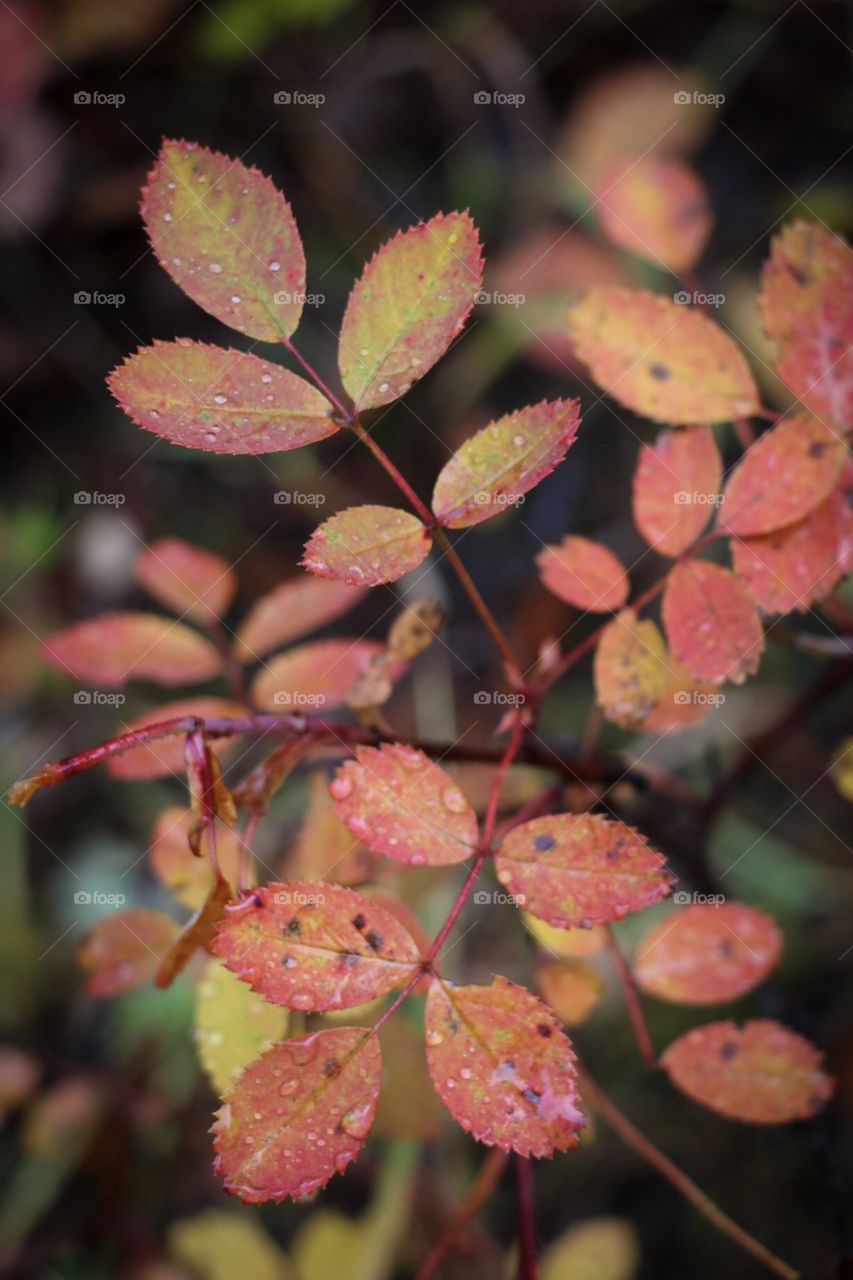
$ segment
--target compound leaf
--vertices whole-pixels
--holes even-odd
[[[529,820],[510,831],[494,858],[498,879],[528,912],[559,928],[594,925],[621,919],[628,912],[644,908],[668,895],[673,879],[665,867],[664,858],[648,845],[644,836],[622,822],[594,814],[560,814]]]
[[[328,624],[354,606],[366,592],[366,587],[348,586],[343,583],[325,580],[304,574],[283,582],[255,603],[238,629],[234,650],[239,660],[248,661],[259,658],[281,645]]]
[[[675,274],[691,270],[704,248],[711,230],[713,220],[706,189],[693,170],[679,160],[650,153],[626,166],[622,160],[616,169],[606,173],[600,185],[596,210],[603,232],[612,244]]]
[[[430,534],[418,518],[399,509],[376,505],[364,505],[349,508],[335,515],[318,527],[305,545],[301,566],[322,578],[334,579],[353,585],[373,586],[394,581],[419,565],[431,548]]]
[[[757,670],[764,647],[764,634],[754,601],[744,586],[729,570],[710,562],[693,559],[675,565],[669,575],[663,598],[662,615],[669,645],[676,660],[684,665],[696,679],[718,684],[728,680],[739,683]]]
[[[608,548],[597,542],[580,536],[566,535],[558,545],[546,546],[535,558],[542,584],[562,601],[584,611],[605,612],[621,608],[629,594],[629,579],[621,562]]]
[[[724,902],[716,905],[698,903],[684,907],[661,921],[645,934],[638,946],[634,962],[634,971],[638,984],[649,994],[670,1002],[697,1005],[711,1004],[738,998],[763,981],[776,966],[781,952],[781,936],[772,918],[755,908],[737,902]]]
[[[179,926],[175,920],[161,912],[145,908],[134,908],[109,915],[96,922],[87,933],[78,950],[78,961],[87,974],[86,989],[90,995],[98,997],[114,996],[137,986],[154,977],[162,958],[168,951],[178,934]]]
[[[269,1003],[251,989],[217,960],[209,960],[196,991],[194,1037],[202,1065],[217,1093],[224,1094],[242,1070],[272,1044],[286,1036],[287,1016],[285,1011]]]
[[[633,482],[633,512],[636,526],[646,542],[660,554],[673,557],[680,555],[703,531],[716,504],[722,476],[722,462],[713,431],[707,427],[699,426],[680,430],[667,430],[660,432],[653,444],[643,445],[639,454]]]
[[[468,213],[440,214],[406,231],[399,232],[373,256],[349,296],[340,337],[339,368],[343,385],[352,397],[357,410],[382,406],[400,397],[438,361],[463,326],[482,284],[482,259],[478,233]]]
[[[223,615],[232,601],[237,587],[236,575],[221,556],[177,538],[165,538],[148,545],[137,558],[134,567],[136,579],[155,599],[182,616],[187,615],[204,625]]]
[[[346,761],[338,771],[330,789],[337,813],[355,835],[372,849],[403,862],[419,865],[442,865],[461,861],[471,856],[477,840],[477,819],[471,806],[453,779],[422,752],[406,745],[387,743],[378,748],[357,746],[354,760]]]
[[[442,1101],[457,1122],[479,1142],[528,1156],[543,1157],[575,1147],[584,1119],[579,1107],[572,1047],[550,1009],[527,990],[499,976],[488,986],[456,986],[436,978],[428,995],[425,1018],[427,1058],[431,1078]]]
[[[222,660],[212,643],[192,629],[178,622],[152,614],[127,612],[108,614],[68,627],[42,641],[42,654],[45,660],[77,679],[106,688],[120,688],[132,679],[145,679],[167,685],[205,681],[221,672]]]

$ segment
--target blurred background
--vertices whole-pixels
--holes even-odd
[[[296,344],[333,380],[336,332],[350,286],[367,257],[396,230],[441,210],[469,207],[485,241],[486,287],[465,332],[438,368],[376,424],[377,437],[424,497],[451,450],[488,419],[542,397],[580,396],[585,419],[569,460],[516,510],[462,537],[460,555],[529,662],[551,636],[571,644],[593,626],[543,591],[531,568],[536,551],[570,531],[602,539],[630,565],[639,591],[663,570],[632,526],[629,489],[638,447],[655,429],[601,398],[572,356],[564,326],[565,305],[590,285],[623,282],[672,293],[686,284],[606,244],[596,218],[596,190],[614,158],[657,150],[686,159],[709,187],[715,227],[688,288],[724,297],[718,317],[741,341],[768,405],[785,407],[754,306],[757,277],[774,231],[796,217],[817,218],[849,236],[852,8],[843,3],[512,0],[363,3],[359,0],[59,0],[52,4],[0,2],[0,392],[6,461],[2,469],[0,663],[5,782],[103,738],[165,698],[152,686],[132,685],[122,708],[76,702],[71,682],[39,661],[38,642],[53,629],[109,609],[149,607],[132,574],[142,544],[168,534],[214,549],[238,568],[240,588],[234,615],[295,571],[303,542],[319,519],[356,501],[395,501],[370,456],[335,437],[312,449],[259,459],[190,454],[139,430],[117,410],[104,375],[136,346],[176,335],[247,346],[183,296],[150,253],[138,210],[139,192],[163,136],[192,139],[261,168],[289,197],[306,247],[309,297]],[[212,1174],[207,1129],[217,1097],[197,1065],[193,1034],[196,973],[162,993],[146,986],[108,1003],[87,997],[72,956],[111,893],[134,905],[169,905],[146,856],[156,815],[183,797],[175,779],[118,783],[95,771],[40,797],[24,814],[4,806],[0,875],[0,1182],[0,1274],[67,1280],[342,1276],[374,1280],[412,1275],[467,1189],[484,1154],[436,1110],[417,1050],[417,1009],[393,1036],[382,1122],[359,1162],[314,1204],[246,1209],[224,1196]],[[853,1274],[853,1248],[843,1214],[853,1050],[850,1028],[853,892],[848,805],[826,773],[850,713],[838,683],[820,683],[833,627],[814,611],[776,626],[760,675],[696,728],[660,738],[607,728],[601,743],[706,790],[796,698],[803,705],[704,828],[626,782],[612,802],[655,838],[689,887],[741,898],[775,913],[787,942],[780,972],[730,1012],[781,1018],[827,1049],[838,1100],[815,1123],[763,1131],[712,1117],[642,1071],[612,979],[575,1037],[590,1066],[641,1126],[732,1214],[810,1277]],[[740,1279],[763,1274],[595,1121],[581,1151],[536,1167],[537,1209],[546,1280]],[[386,714],[399,733],[491,745],[501,710],[473,698],[500,681],[478,623],[441,563],[421,586],[447,610],[446,644],[434,645],[395,692]],[[473,907],[452,958],[456,977],[529,979],[534,944],[510,907]],[[515,1209],[507,1179],[442,1276],[511,1275]],[[542,734],[572,750],[590,731],[591,669],[584,663],[547,701]],[[287,864],[308,800],[307,776],[288,786],[267,825],[263,857],[274,871]],[[376,875],[405,894],[428,930],[440,921],[454,886],[420,871],[403,881],[387,868]],[[331,631],[382,636],[401,583],[373,593]],[[693,1011],[647,1002],[658,1046],[699,1020]],[[517,770],[518,797],[552,780]],[[280,490],[320,494],[314,503],[276,504]],[[626,948],[656,916],[619,927]],[[470,795],[483,798],[482,774],[459,772]]]

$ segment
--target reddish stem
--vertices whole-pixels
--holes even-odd
[[[339,398],[329,387],[309,362],[298,350],[289,338],[284,338],[281,343],[297,361],[318,388],[327,398],[340,416],[346,423],[351,425],[355,419],[352,409],[348,409]]]
[[[623,993],[631,1026],[640,1055],[647,1067],[657,1068],[658,1064],[652,1041],[644,1016],[639,996],[633,976],[619,946],[611,925],[606,925],[606,932],[608,949]]]
[[[534,1186],[532,1165],[529,1159],[516,1155],[515,1159],[519,1229],[519,1259],[518,1274],[519,1280],[537,1280],[538,1272],[536,1242]]]
[[[492,1148],[487,1155],[464,1201],[417,1273],[415,1280],[430,1280],[464,1229],[488,1201],[496,1187],[508,1160],[508,1153],[498,1148]]]

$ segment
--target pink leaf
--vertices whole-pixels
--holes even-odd
[[[221,556],[175,538],[165,538],[148,545],[137,558],[134,569],[137,580],[154,598],[180,615],[186,614],[203,624],[223,615],[232,601],[237,587],[236,575]]]
[[[219,673],[222,665],[221,657],[210,641],[185,625],[153,614],[137,613],[114,613],[76,624],[52,635],[42,643],[42,654],[46,660],[69,675],[102,688],[119,688],[132,679],[146,679],[169,686],[206,680]]]
[[[739,683],[757,670],[764,647],[764,634],[754,602],[742,584],[729,570],[710,562],[693,559],[675,565],[668,577],[662,605],[662,616],[670,648],[676,660],[684,665],[696,679],[718,684],[728,680]]]
[[[722,462],[712,429],[708,427],[692,427],[681,430],[661,431],[652,445],[643,445],[639,454],[633,485],[633,509],[635,524],[646,542],[662,555],[677,557],[701,534],[716,506],[722,475]]]
[[[372,586],[395,581],[420,564],[431,548],[430,535],[419,519],[399,509],[373,505],[365,505],[346,509],[318,526],[305,545],[302,566],[319,577],[339,580],[347,584]]]
[[[281,645],[327,624],[354,606],[366,593],[367,588],[320,580],[306,573],[282,583],[255,603],[238,630],[235,646],[236,655],[245,662],[260,657]]]
[[[580,609],[595,612],[607,612],[620,608],[628,597],[629,583],[625,569],[617,557],[600,543],[578,536],[568,535],[557,545],[546,547],[535,557],[540,577],[545,587],[561,600]]]

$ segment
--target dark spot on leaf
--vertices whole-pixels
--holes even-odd
[[[342,964],[348,968],[353,968],[359,963],[360,957],[354,953],[348,952],[342,954]]]
[[[729,1061],[738,1056],[738,1046],[730,1041],[722,1045],[720,1049],[720,1055],[723,1060]]]
[[[827,442],[815,441],[809,446],[807,452],[809,457],[815,459],[821,458],[826,451],[828,444]]]
[[[540,1036],[544,1038],[550,1037],[551,1033],[551,1028],[546,1024],[542,1023],[537,1026],[537,1031]]]
[[[540,851],[547,851],[551,849],[555,846],[556,842],[555,838],[547,834],[543,834],[535,837],[534,842],[534,848]]]
[[[365,928],[367,921],[363,914],[359,913],[353,918],[351,923],[359,932]]]
[[[383,944],[383,940],[380,934],[376,930],[370,929],[365,935],[365,940],[374,952],[381,951]]]
[[[723,958],[730,958],[733,954],[733,944],[727,939],[723,939],[718,945],[718,953]]]
[[[649,365],[649,373],[654,379],[662,381],[670,378],[670,371],[665,365],[656,362]]]
[[[289,934],[298,934],[300,931],[300,924],[297,918],[293,917],[288,923],[286,927]]]
[[[523,1091],[522,1096],[525,1100],[537,1106],[541,1098],[541,1094],[531,1088],[528,1088]]]
[[[340,1064],[338,1060],[334,1058],[328,1058],[324,1064],[323,1070],[325,1076],[330,1077],[336,1075],[340,1069]]]

